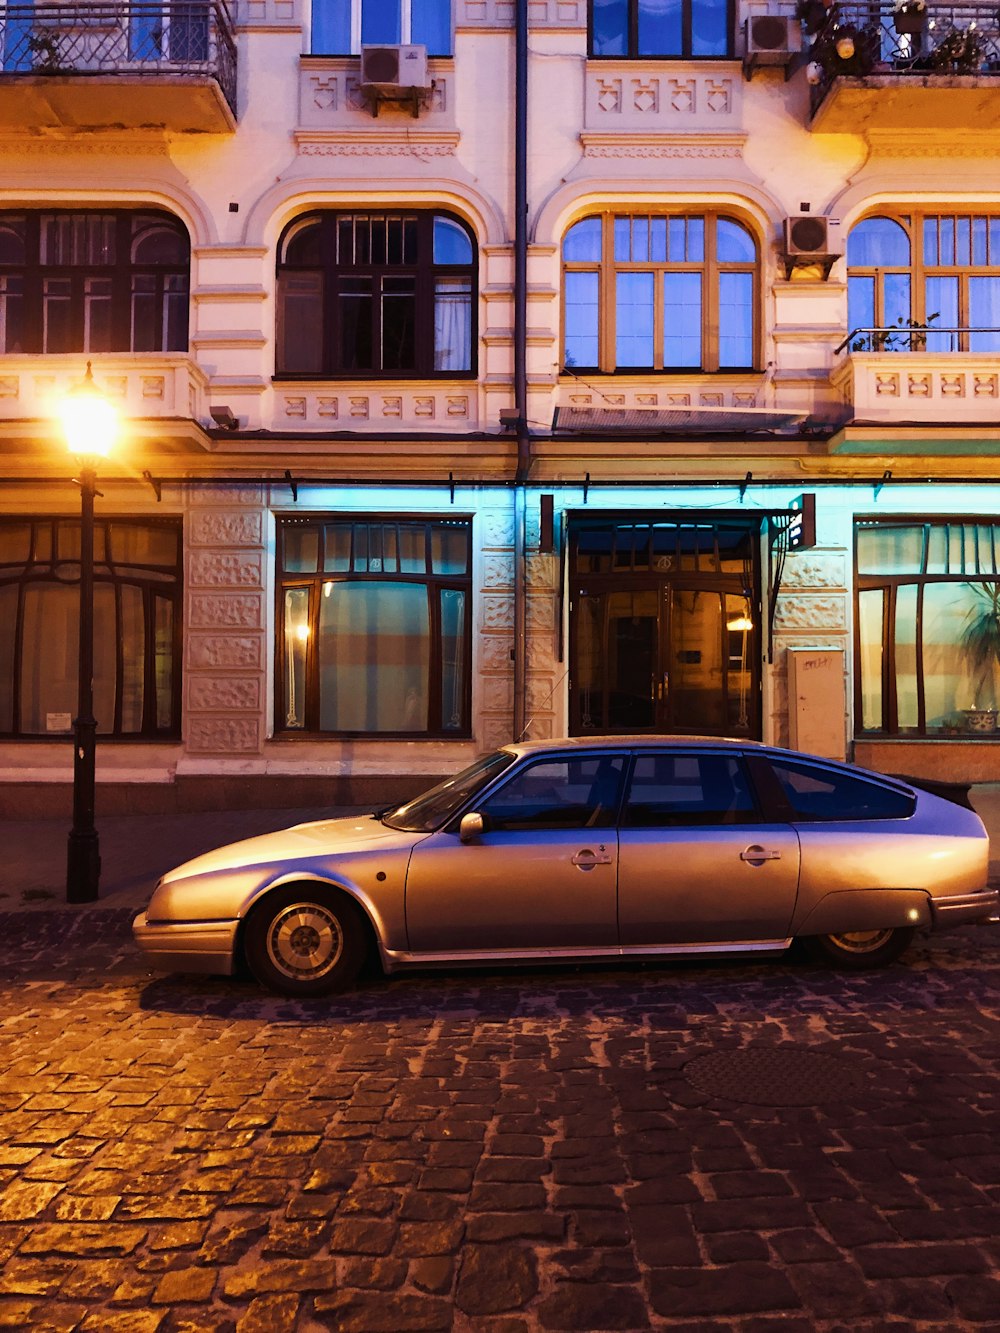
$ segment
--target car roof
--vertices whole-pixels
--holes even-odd
[[[548,740],[530,740],[509,743],[499,748],[522,754],[563,749],[586,748],[647,748],[684,747],[693,745],[726,748],[764,748],[761,742],[745,739],[712,736],[694,735],[684,736],[644,735],[613,735],[589,737],[578,736]]]

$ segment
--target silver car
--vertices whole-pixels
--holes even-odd
[[[264,986],[295,996],[315,996],[350,985],[367,957],[376,955],[389,973],[406,967],[781,952],[800,937],[817,960],[851,969],[886,964],[901,955],[916,930],[996,918],[997,892],[987,887],[988,836],[975,812],[906,783],[849,766],[748,742],[709,739],[615,738],[510,745],[494,751],[413,801],[371,814],[310,823],[228,845],[184,864],[163,877],[133,931],[150,964],[160,969],[230,974],[244,963]]]

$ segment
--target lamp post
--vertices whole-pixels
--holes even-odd
[[[74,720],[73,825],[68,837],[67,872],[67,902],[89,902],[97,899],[100,871],[99,837],[94,823],[95,801],[96,721],[93,715],[94,565],[94,507],[97,462],[110,454],[119,430],[118,412],[93,381],[89,360],[83,381],[65,396],[60,406],[60,420],[67,449],[78,461],[81,498],[78,694],[77,716]]]

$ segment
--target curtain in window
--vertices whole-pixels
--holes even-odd
[[[467,279],[459,278],[443,278],[435,283],[434,330],[434,368],[438,371],[467,371],[471,366],[471,287]]]

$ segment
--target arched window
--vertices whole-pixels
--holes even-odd
[[[452,0],[312,0],[311,50],[312,54],[341,55],[360,52],[361,45],[422,44],[430,55],[443,56],[452,54]]]
[[[645,58],[654,57],[723,58],[732,55],[735,12],[734,0],[591,0],[590,52],[594,56]]]
[[[12,353],[187,351],[190,249],[188,234],[178,220],[165,213],[135,210],[39,211],[0,212],[0,351]]]
[[[417,377],[469,375],[474,372],[475,246],[465,225],[447,215],[428,212],[342,213],[323,211],[296,220],[283,233],[278,253],[277,370],[278,375],[403,376]]]
[[[927,213],[916,210],[866,217],[851,230],[847,247],[848,283],[848,323],[852,350],[1000,352],[1000,215]]]
[[[695,214],[601,214],[583,218],[568,230],[563,241],[564,287],[564,352],[566,368],[609,371],[701,369],[707,371],[752,369],[757,364],[759,263],[757,242],[745,224],[729,216],[707,212]]]

